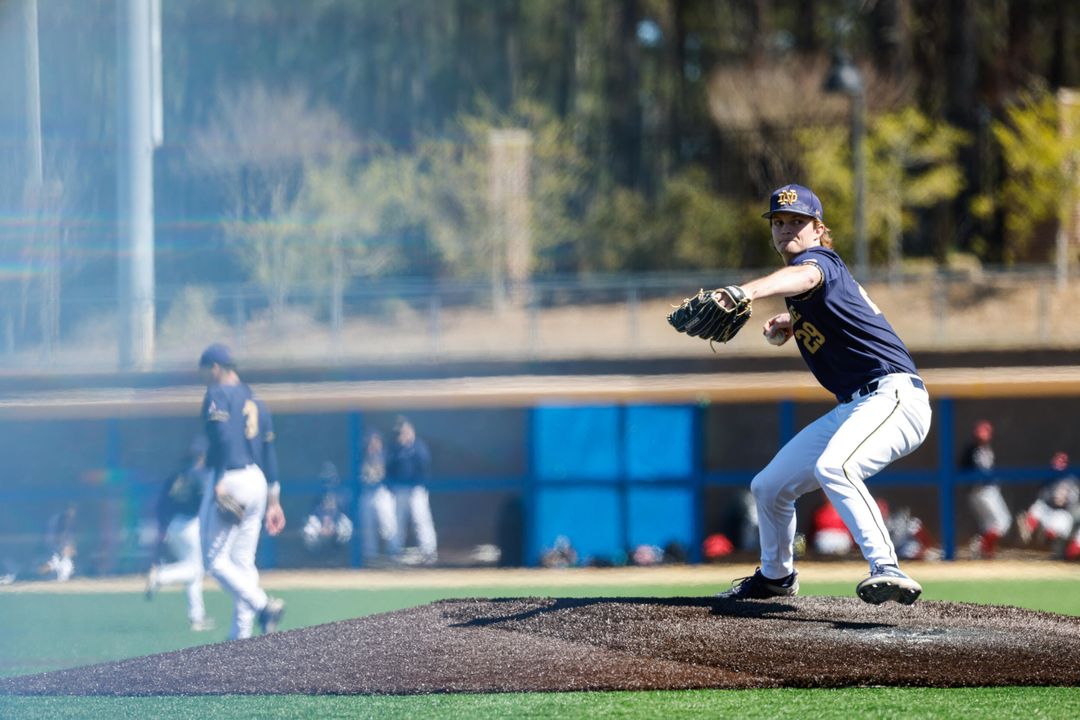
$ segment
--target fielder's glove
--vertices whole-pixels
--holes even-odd
[[[752,313],[752,302],[740,286],[733,285],[710,291],[701,290],[695,297],[685,299],[681,305],[668,315],[668,321],[677,331],[685,333],[690,336],[725,343],[732,340],[750,318]],[[721,295],[726,296],[732,304],[733,308],[725,308],[720,301]]]
[[[243,518],[245,510],[245,506],[228,493],[219,493],[215,495],[217,510],[223,518],[230,522],[240,522]]]

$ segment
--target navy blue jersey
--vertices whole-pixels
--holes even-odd
[[[430,453],[427,446],[422,439],[416,438],[411,446],[403,446],[396,442],[391,443],[389,452],[386,461],[386,478],[389,483],[399,485],[416,485],[423,484],[429,475],[431,463]]]
[[[208,471],[202,467],[190,466],[169,477],[164,484],[159,495],[157,506],[157,516],[160,527],[164,529],[175,516],[180,515],[191,517],[198,516],[204,490],[204,476]]]
[[[839,398],[845,398],[875,378],[894,373],[917,374],[915,365],[907,349],[879,309],[872,303],[861,286],[856,282],[841,259],[833,250],[823,247],[813,247],[794,257],[790,265],[815,264],[823,273],[823,282],[802,296],[785,298],[792,319],[793,336],[805,361],[820,384]]]
[[[225,470],[237,469],[255,463],[261,468],[268,482],[272,484],[277,482],[278,467],[274,440],[275,436],[270,412],[262,400],[255,399],[249,386],[243,383],[236,385],[213,385],[208,388],[203,405],[203,417],[209,442],[207,464],[219,478]]]
[[[258,437],[259,414],[257,405],[248,386],[242,383],[235,385],[214,384],[208,387],[203,401],[202,416],[209,443],[206,463],[214,472],[215,478],[219,478],[226,470],[238,469],[254,463],[256,459],[251,442]]]

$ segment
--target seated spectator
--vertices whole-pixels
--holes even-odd
[[[1029,544],[1037,537],[1051,546],[1051,557],[1058,559],[1080,559],[1080,535],[1076,527],[1080,514],[1080,481],[1069,471],[1069,455],[1059,451],[1051,457],[1051,467],[1057,476],[1040,490],[1036,500],[1024,511],[1017,515],[1017,525],[1021,539],[1025,544]]]
[[[541,566],[547,568],[564,568],[576,566],[578,560],[578,556],[577,552],[573,547],[568,537],[561,535],[555,539],[553,547],[544,551],[541,556],[540,561]]]
[[[38,574],[62,582],[69,580],[75,572],[74,558],[77,554],[74,529],[77,510],[75,503],[69,501],[64,509],[52,515],[47,522],[45,541],[45,553],[49,558],[38,566]]]
[[[306,549],[313,553],[327,552],[346,545],[353,536],[353,523],[345,511],[349,506],[346,492],[342,487],[336,466],[328,461],[323,463],[319,476],[323,487],[322,495],[308,516],[302,531],[303,542]]]

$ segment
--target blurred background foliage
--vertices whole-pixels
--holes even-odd
[[[1055,232],[1068,213],[1076,208],[1078,199],[1078,162],[1080,158],[1080,105],[1064,105],[1042,87],[1022,94],[1005,108],[1004,116],[992,123],[991,129],[1006,171],[1002,182],[984,195],[976,199],[973,210],[982,217],[997,215],[1004,218],[1004,230],[1010,241],[1002,245],[1006,260],[1011,261],[1029,255],[1033,241],[1041,234]]]
[[[917,213],[955,199],[966,184],[959,163],[959,149],[969,141],[965,133],[944,122],[935,122],[915,107],[909,106],[898,111],[879,115],[871,120],[866,140],[867,171],[866,220],[872,260],[880,264],[901,262],[903,235],[916,229]],[[797,134],[800,146],[800,155],[809,184],[824,198],[829,198],[826,221],[833,233],[838,251],[845,255],[852,252],[854,201],[851,152],[848,134],[842,127],[801,129]]]
[[[771,188],[793,180],[817,188],[840,252],[851,253],[853,201],[848,99],[822,90],[833,51],[848,52],[865,77],[867,110],[867,224],[873,263],[897,268],[906,259],[934,258],[940,264],[959,251],[986,263],[1047,262],[1069,202],[1075,202],[1077,137],[1066,134],[1058,89],[1080,86],[1080,4],[1063,0],[555,0],[544,2],[502,0],[165,0],[163,23],[165,143],[155,159],[158,283],[174,285],[252,282],[267,289],[271,307],[280,310],[291,288],[314,282],[338,296],[351,284],[376,275],[466,279],[487,276],[500,241],[492,230],[491,132],[517,128],[529,131],[529,273],[543,275],[766,266],[774,263],[759,216]],[[29,233],[18,219],[7,222],[0,247],[3,292],[12,299],[63,284],[71,288],[109,286],[114,282],[116,87],[116,0],[39,0],[43,131],[52,225]],[[6,172],[0,174],[0,200],[8,218],[25,218],[18,72],[3,74]],[[17,60],[19,49],[10,43],[3,60]]]

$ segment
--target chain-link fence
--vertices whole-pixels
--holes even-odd
[[[703,345],[673,332],[664,319],[674,303],[704,287],[715,287],[753,277],[753,272],[694,274],[654,274],[541,279],[515,284],[374,280],[353,286],[336,298],[326,289],[300,288],[290,293],[284,306],[276,308],[261,289],[249,286],[157,288],[154,369],[189,369],[203,346],[212,341],[231,343],[247,367],[449,361],[601,359],[696,356],[706,352]],[[1020,270],[927,274],[875,279],[865,283],[868,292],[912,350],[967,350],[1080,347],[1073,310],[1080,302],[1080,282],[1062,282],[1051,267]],[[59,322],[34,324],[42,308],[32,300],[0,304],[0,365],[6,369],[116,370],[118,354],[117,302],[114,290],[61,296]],[[796,353],[794,347],[774,348],[760,341],[753,324],[722,351],[726,354]],[[784,309],[779,298],[758,302],[755,315],[762,320]],[[55,336],[47,337],[48,327],[59,328]]]

